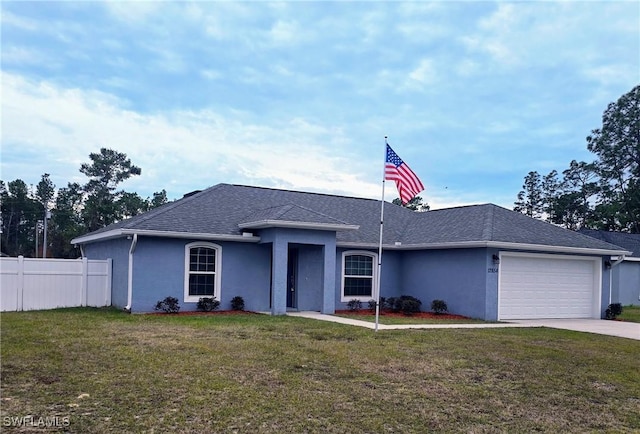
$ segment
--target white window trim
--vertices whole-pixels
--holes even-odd
[[[375,291],[376,291],[378,275],[377,274],[378,254],[369,251],[351,250],[342,253],[341,266],[341,302],[348,302],[352,300],[358,299],[363,302],[366,302],[374,298]],[[371,296],[345,296],[345,262],[346,256],[357,255],[372,257],[372,292]]]
[[[221,280],[222,247],[217,244],[206,242],[194,242],[185,245],[185,256],[184,285],[184,302],[197,302],[204,296],[193,296],[189,295],[189,277],[191,273],[190,270],[190,250],[193,248],[202,247],[214,249],[216,251],[215,260],[214,297],[220,302]]]

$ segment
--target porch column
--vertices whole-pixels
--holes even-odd
[[[271,315],[281,315],[286,314],[286,305],[287,301],[286,297],[287,281],[288,251],[288,242],[281,237],[276,235],[273,240],[272,245],[272,282]]]
[[[321,313],[326,314],[331,314],[335,313],[335,301],[336,263],[336,249],[335,234],[332,239],[327,240],[323,247],[324,253],[323,292]]]

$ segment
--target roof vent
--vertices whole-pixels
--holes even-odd
[[[183,195],[183,198],[186,198],[194,195],[202,191],[203,190],[194,190],[194,191],[187,193]]]

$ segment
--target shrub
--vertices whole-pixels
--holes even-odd
[[[386,300],[387,307],[393,311],[396,312],[402,311],[404,313],[412,313],[419,312],[422,302],[418,299],[412,296],[406,295],[402,295],[399,297],[391,297]]]
[[[431,306],[431,310],[436,314],[440,314],[444,313],[448,311],[448,307],[445,301],[437,299],[436,299],[432,301]]]
[[[245,306],[245,304],[244,299],[240,296],[236,296],[231,299],[231,306],[232,310],[240,311],[244,310]]]
[[[361,309],[362,305],[361,301],[358,299],[351,299],[347,304],[348,309],[352,311],[357,311]]]
[[[407,296],[407,298],[400,298],[400,310],[406,315],[411,315],[420,312],[421,302],[413,297]]]
[[[622,313],[623,309],[621,303],[613,303],[608,306],[608,307],[605,312],[606,319],[613,320]]]
[[[375,312],[376,308],[376,304],[377,304],[375,300],[373,299],[372,299],[368,301],[368,308],[371,312]],[[382,301],[382,298],[381,299]],[[382,302],[381,303],[382,305]]]
[[[390,297],[386,299],[385,299],[383,304],[381,305],[385,308],[394,311],[399,310],[396,307],[398,298],[396,297]]]
[[[220,302],[221,301],[216,300],[215,297],[202,297],[204,298],[200,298],[197,304],[197,309],[202,311],[209,312],[213,311],[219,308]]]
[[[161,310],[167,313],[177,313],[180,309],[179,303],[177,298],[168,296],[163,300],[157,302],[155,306],[155,310]]]

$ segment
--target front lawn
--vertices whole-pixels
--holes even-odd
[[[628,305],[630,306],[623,306],[623,313],[617,318],[624,321],[640,323],[640,306],[635,306]]]
[[[54,421],[57,416],[67,431],[89,433],[156,432],[198,433],[203,432],[276,433],[289,432],[334,433],[413,432],[631,432],[640,430],[640,374],[638,367],[640,341],[544,328],[403,330],[379,331],[295,317],[252,315],[224,316],[170,316],[130,315],[110,309],[71,309],[1,314],[1,416],[3,432],[35,430],[28,426],[11,428],[22,421]]]

